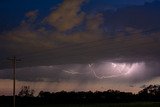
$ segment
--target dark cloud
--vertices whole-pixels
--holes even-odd
[[[43,82],[41,89],[45,83],[48,88],[51,83],[55,90],[95,90],[103,90],[107,87],[111,88],[113,87],[118,89],[122,88],[124,90],[125,85],[131,89],[134,92],[137,84],[146,84],[145,82],[151,81],[160,76],[159,68],[160,70],[160,35],[159,25],[160,13],[159,14],[160,6],[160,2],[157,1],[137,6],[130,6],[123,8],[108,7],[99,11],[94,12],[92,11],[86,13],[83,8],[88,2],[83,2],[85,0],[73,1],[71,5],[70,0],[66,0],[57,7],[51,10],[51,12],[40,20],[40,10],[33,9],[25,14],[25,18],[21,22],[18,27],[14,28],[10,31],[6,31],[0,35],[0,58],[5,58],[5,60],[0,62],[0,78],[4,80],[11,81],[12,77],[12,70],[10,69],[12,65],[11,61],[6,61],[6,57],[15,55],[23,60],[21,62],[17,62],[16,79],[20,82],[32,82],[32,85],[36,84],[40,85]]]
[[[160,63],[158,62],[142,62],[129,64],[127,63],[121,63],[105,62],[101,63],[97,62],[91,67],[87,64],[75,64],[63,65],[45,66],[33,67],[21,68],[17,69],[16,74],[16,79],[19,81],[38,82],[53,82],[55,83],[72,82],[83,85],[87,84],[91,84],[95,82],[106,82],[110,84],[118,83],[121,84],[130,84],[131,86],[135,84],[140,84],[154,79],[155,78],[160,76],[160,72],[159,71],[160,67]],[[0,78],[3,79],[12,79],[12,70],[0,70]]]
[[[48,66],[30,67],[17,69],[16,74],[16,79],[20,81],[40,82],[54,82],[58,83],[65,82],[73,82],[82,83],[92,82],[96,80],[90,71],[87,65],[73,64],[75,65],[66,65],[52,66]],[[0,78],[5,79],[12,79],[12,70],[0,70]]]
[[[74,2],[72,8],[69,4],[67,0],[66,0],[55,10],[54,10],[47,16],[38,25],[34,23],[35,18],[38,17],[38,11],[34,11],[27,13],[27,19],[22,22],[20,26],[12,30],[1,35],[0,38],[1,43],[0,44],[1,56],[8,56],[17,55],[17,57],[23,58],[22,62],[17,64],[18,67],[28,67],[57,65],[74,64],[87,64],[106,60],[114,62],[128,62],[126,63],[147,62],[151,60],[159,62],[160,46],[159,30],[157,31],[152,31],[148,33],[148,29],[153,29],[153,26],[157,28],[159,20],[159,6],[160,2],[155,2],[141,6],[134,6],[120,9],[108,15],[106,15],[108,11],[106,13],[90,14],[84,14],[80,7],[82,6],[83,1]],[[9,62],[0,64],[1,69],[7,68],[10,66]],[[69,16],[65,20],[66,9],[73,10]],[[111,28],[116,28],[112,34],[107,29]],[[61,17],[61,20],[52,18],[52,16]],[[74,19],[73,22],[68,19]],[[44,20],[48,20],[46,24]],[[66,23],[64,27],[62,23]]]

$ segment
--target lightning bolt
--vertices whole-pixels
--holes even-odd
[[[130,71],[129,71],[126,73],[122,73],[117,75],[105,76],[98,76],[94,70],[93,68],[94,64],[92,63],[93,64],[88,64],[88,66],[91,70],[91,71],[94,75],[96,78],[101,79],[107,79],[114,78],[127,75]],[[126,67],[123,65],[122,69],[124,69]],[[120,69],[120,71],[121,71],[121,70]]]

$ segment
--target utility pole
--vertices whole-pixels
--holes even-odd
[[[13,58],[8,58],[8,61],[9,59],[12,63],[13,73],[13,107],[15,107],[15,102],[16,98],[15,93],[16,83],[15,85],[16,75],[16,64],[19,60],[20,61],[22,60],[18,59],[14,56]]]

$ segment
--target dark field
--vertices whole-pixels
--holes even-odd
[[[23,107],[21,106],[26,107],[160,107],[160,103],[154,102],[145,102],[147,103],[143,102],[139,102],[137,103],[123,103],[109,104],[61,104],[47,105],[31,105],[33,106],[29,105],[28,106],[24,105],[18,106],[16,107]]]

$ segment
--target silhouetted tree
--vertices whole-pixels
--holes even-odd
[[[145,88],[139,92],[139,95],[160,95],[160,85],[149,85],[149,86]]]
[[[30,86],[23,86],[22,85],[21,90],[18,95],[18,96],[23,97],[33,97],[35,92],[33,89],[30,89]]]
[[[41,98],[50,96],[52,94],[49,92],[40,91],[38,97],[42,97]]]

